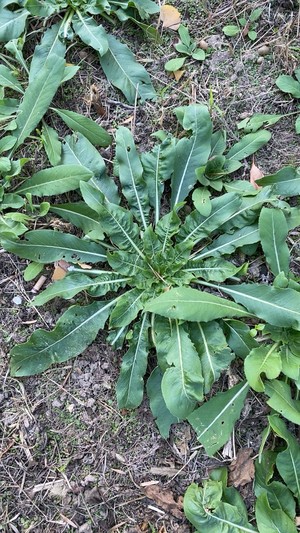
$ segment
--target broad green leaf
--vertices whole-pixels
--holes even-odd
[[[291,76],[287,75],[280,75],[276,80],[276,84],[279,89],[284,92],[287,93],[291,94],[294,98],[300,98],[300,83]]]
[[[148,333],[149,323],[146,313],[141,320],[142,321],[136,323],[133,329],[133,337],[130,342],[130,346],[123,358],[119,377],[116,388],[117,399],[119,408],[133,409],[139,406],[143,399],[144,385],[143,379],[146,372],[149,348]]]
[[[217,257],[215,258],[210,258],[203,261],[189,261],[184,269],[184,271],[193,273],[195,277],[203,279],[207,281],[213,281],[222,282],[240,272],[244,267],[237,267],[232,263],[221,258]]]
[[[24,30],[27,17],[29,13],[26,9],[23,9],[15,11],[10,11],[4,7],[0,7],[0,42],[7,42],[11,40],[19,37]]]
[[[50,59],[53,54],[61,59],[65,58],[66,46],[60,38],[61,24],[57,23],[48,28],[43,35],[42,39],[40,44],[35,47],[33,56],[30,64],[29,79],[29,83],[34,83],[41,70]],[[62,74],[61,80],[62,82],[63,76]]]
[[[295,129],[297,134],[300,134],[300,118],[299,116],[296,120],[295,125]]]
[[[217,229],[233,215],[238,212],[241,202],[241,197],[234,193],[227,193],[211,201],[212,210],[208,216],[203,216],[196,210],[186,217],[186,219],[180,230],[179,235],[180,240],[188,240],[192,239],[195,244],[204,238],[207,238],[211,232]]]
[[[154,209],[154,216],[155,224],[158,224],[160,216],[160,205],[164,187],[163,183],[171,176],[174,170],[175,146],[175,141],[173,137],[167,136],[161,144],[155,146],[151,152],[141,153],[141,160],[143,167],[143,176],[148,188],[149,203]]]
[[[206,56],[205,55],[205,51],[202,49],[199,48],[195,50],[196,51],[192,53],[192,58],[197,60],[200,61],[204,61]]]
[[[286,441],[287,447],[284,451],[279,452],[276,459],[276,466],[282,478],[291,491],[293,492],[296,498],[300,501],[300,447],[297,440],[287,429],[283,420],[276,415],[268,416],[269,423],[274,431],[278,436]]]
[[[211,146],[210,159],[213,157],[222,155],[226,148],[226,132],[222,130],[221,130],[214,132],[211,137]]]
[[[195,346],[200,358],[204,382],[204,391],[206,395],[209,392],[213,383],[219,378],[222,371],[228,368],[231,362],[234,358],[234,355],[228,347],[224,334],[219,324],[215,320],[208,323],[202,323],[198,322],[189,324],[189,330],[191,335],[191,339]]]
[[[158,315],[154,315],[152,322],[152,328],[151,332],[152,340],[156,350],[157,361],[160,369],[163,372],[168,368],[167,355],[170,350],[171,346],[171,339],[173,338],[173,334],[175,326],[175,321],[170,320],[165,318]]]
[[[74,16],[72,20],[72,26],[75,32],[81,39],[84,43],[93,48],[102,56],[108,51],[108,42],[106,37],[107,35],[102,25],[99,26],[92,17],[88,17],[84,15],[81,15],[79,9]]]
[[[196,189],[195,189],[193,193],[192,198],[194,205],[197,210],[201,215],[206,217],[210,215],[212,207],[210,199],[210,194],[209,190],[204,187]]]
[[[288,226],[283,212],[277,209],[262,208],[259,220],[259,232],[261,244],[268,264],[272,272],[275,276],[282,272],[288,275],[289,269],[289,262],[290,256],[288,247],[286,241],[288,233]]]
[[[61,144],[58,138],[57,132],[51,127],[44,123],[42,130],[42,141],[48,158],[51,165],[55,166],[59,164],[61,159]]]
[[[272,533],[276,532],[281,533],[297,533],[297,529],[294,521],[281,509],[272,509],[269,503],[267,494],[262,494],[256,499],[255,510],[255,515],[258,528],[260,533]]]
[[[14,39],[5,44],[5,49],[9,51],[16,60],[21,66],[26,73],[28,74],[29,71],[26,62],[25,62],[22,50],[23,50],[24,40],[22,39]]]
[[[298,381],[300,377],[300,358],[292,352],[289,345],[283,345],[281,348],[282,370],[283,374],[292,379]],[[298,350],[296,352],[298,355]]]
[[[35,297],[33,302],[35,306],[40,306],[57,297],[68,299],[72,298],[77,294],[83,290],[94,296],[103,296],[108,292],[122,286],[128,279],[111,272],[103,272],[103,274],[95,277],[91,277],[83,273],[72,273],[66,276],[66,277],[51,284],[42,292]]]
[[[29,83],[19,107],[19,112],[16,119],[16,128],[13,132],[13,135],[16,139],[15,149],[20,146],[32,131],[38,124],[47,110],[61,82],[65,63],[64,59],[54,54],[52,54],[31,83]]]
[[[23,94],[24,92],[22,86],[16,77],[11,71],[9,68],[4,65],[0,65],[0,86],[5,87],[7,87],[19,93]]]
[[[198,254],[193,257],[193,261],[203,260],[204,258],[212,256],[217,256],[225,254],[230,254],[240,247],[251,244],[259,242],[259,234],[258,227],[255,223],[254,225],[246,227],[239,229],[230,235],[226,233],[214,240],[212,244],[204,248],[202,252]]]
[[[226,500],[225,492],[229,493],[229,489],[224,489],[224,497],[222,494],[222,481],[209,479],[203,482],[203,489],[193,482],[188,488],[184,497],[184,511],[186,516],[196,529],[196,533],[252,533],[257,531],[248,523],[247,513],[239,507],[226,501],[221,500],[222,496]],[[236,504],[237,497],[234,501]],[[235,494],[237,494],[234,488]]]
[[[151,410],[161,435],[167,439],[169,436],[170,428],[172,424],[179,422],[179,419],[171,414],[167,407],[163,397],[161,387],[161,383],[163,375],[159,367],[156,367],[152,372],[150,376],[147,381],[147,394],[149,399],[150,405]]]
[[[17,209],[23,206],[24,204],[24,199],[20,196],[18,194],[12,193],[6,193],[8,194],[4,194],[1,203],[1,210],[3,210],[8,208],[12,208]]]
[[[146,184],[143,178],[143,168],[135,146],[132,134],[126,127],[119,127],[116,134],[116,158],[118,169],[119,178],[122,186],[122,191],[136,219],[141,222],[145,229],[147,228],[149,217],[149,202]]]
[[[269,381],[265,382],[265,393],[269,396],[269,400],[267,400],[267,404],[273,409],[278,412],[293,423],[300,425],[300,400],[293,400],[291,394],[291,389],[288,383],[281,381],[277,380]]]
[[[63,109],[52,108],[61,118],[67,125],[72,130],[80,133],[86,137],[93,145],[105,147],[110,145],[112,141],[111,136],[100,126],[92,120],[82,115],[75,112]]]
[[[271,137],[271,133],[266,130],[259,130],[259,131],[245,135],[239,142],[232,146],[232,147],[226,155],[227,160],[236,160],[240,161],[256,152],[269,141]]]
[[[94,263],[106,261],[106,256],[102,247],[98,244],[83,240],[73,235],[67,234],[52,230],[34,230],[26,233],[25,240],[17,240],[7,237],[2,240],[2,245],[6,250],[16,254],[20,257],[28,259],[40,263],[51,263],[63,259],[71,263],[84,262],[89,262]]]
[[[133,54],[125,44],[119,42],[116,38],[109,34],[106,35],[109,47],[108,50],[104,56],[100,56],[100,63],[108,79],[111,83],[122,91],[130,104],[134,104],[136,97],[143,101],[147,99],[156,99],[156,94],[148,74],[144,67],[136,61]]]
[[[268,114],[256,113],[251,116],[253,117],[248,117],[242,121],[237,124],[237,129],[243,129],[246,133],[255,132],[260,128],[264,126],[265,124],[269,126],[277,123],[277,122],[286,115],[278,114]]]
[[[281,357],[279,352],[275,350],[277,345],[269,345],[267,346],[260,346],[251,350],[245,359],[244,366],[244,370],[246,378],[250,386],[257,392],[263,392],[265,388],[260,374],[264,373],[268,379],[273,379],[278,377],[281,371],[282,367]]]
[[[32,280],[40,274],[44,267],[44,265],[40,263],[31,262],[25,269],[23,272],[23,276],[25,281],[27,281],[27,282]]]
[[[281,482],[276,480],[269,483],[270,479],[273,478],[276,459],[278,455],[275,451],[267,450],[262,453],[260,459],[255,460],[255,496],[258,497],[263,494],[267,495],[270,506],[273,509],[280,509],[286,513],[293,520],[295,516],[295,501],[293,495],[286,485]]]
[[[99,213],[103,230],[109,237],[112,242],[118,246],[121,250],[134,251],[141,257],[143,257],[143,255],[139,248],[139,243],[138,239],[139,231],[138,226],[133,222],[133,218],[131,212],[114,204],[109,203],[105,203],[99,206],[97,213]]]
[[[15,192],[22,194],[30,193],[35,196],[56,195],[64,193],[78,188],[81,181],[89,181],[93,175],[91,171],[82,166],[76,165],[60,165],[58,166],[41,170],[25,181]]]
[[[83,230],[84,233],[92,240],[102,240],[104,236],[103,233],[102,226],[100,222],[100,218],[94,210],[90,208],[83,202],[80,202],[72,204],[56,204],[50,207],[50,211],[56,213],[64,219],[70,222],[75,226]]]
[[[59,11],[59,8],[53,0],[25,0],[25,3],[26,7],[33,16],[40,17],[44,17],[46,18],[52,15],[58,9]]]
[[[200,361],[198,354],[188,334],[185,330],[183,325],[179,325],[176,320],[170,344],[170,348],[166,356],[166,360],[169,366],[165,371],[163,375],[161,387],[164,400],[168,409],[172,415],[181,419],[185,419],[195,408],[197,401],[203,401],[203,379]]]
[[[220,287],[222,291],[231,296],[236,301],[244,306],[250,312],[269,323],[276,326],[290,327],[300,331],[300,295],[297,291],[288,288],[282,289],[278,289],[270,286],[259,284],[249,284],[243,283],[239,285],[229,285]]]
[[[184,64],[186,60],[186,57],[177,57],[166,62],[165,65],[165,70],[169,72],[174,72],[181,69]]]
[[[118,204],[120,200],[119,201],[118,189],[116,184],[112,178],[106,175],[106,166],[102,157],[98,151],[86,137],[80,133],[78,133],[65,137],[62,147],[62,164],[80,164],[92,171],[94,175],[90,182],[90,184],[104,194],[110,202]]]
[[[249,326],[240,321],[236,320],[224,320],[224,329],[226,336],[228,344],[235,354],[243,359],[248,355],[253,348],[257,348],[258,344],[256,340],[251,336]]]
[[[227,36],[231,36],[229,37],[235,36],[240,32],[240,28],[238,26],[234,25],[227,25],[222,28],[223,33]]]
[[[0,100],[0,121],[5,122],[15,118],[15,116],[17,113],[19,105],[19,100],[14,98],[4,98]],[[1,87],[0,85],[0,89],[1,91]],[[8,126],[6,129],[8,130]],[[12,123],[10,124],[13,124],[13,120]],[[15,143],[15,138],[14,141]]]
[[[193,133],[190,138],[184,138],[179,140],[176,145],[174,171],[171,182],[172,193],[171,196],[171,204],[174,206],[185,199],[196,182],[197,178],[196,173],[197,168],[206,164],[211,150],[211,143],[212,125],[209,113],[206,106],[198,104],[188,106],[184,112],[183,121],[184,128],[188,130],[192,129]]]
[[[212,294],[187,287],[178,287],[165,292],[156,298],[148,302],[145,306],[145,310],[173,319],[179,319],[198,322],[208,322],[217,318],[237,316],[246,316],[249,314],[242,307],[222,298],[215,296]]]
[[[99,301],[87,306],[71,306],[59,319],[54,330],[48,331],[41,329],[34,332],[26,343],[15,346],[11,352],[11,359],[10,363],[11,375],[19,377],[32,375],[40,373],[49,368],[52,364],[66,361],[82,353],[95,339],[99,329],[103,328],[108,317],[110,308],[114,302],[99,302]]]
[[[129,325],[137,316],[140,311],[143,307],[142,299],[145,291],[135,288],[126,292],[120,296],[115,306],[110,315],[110,319],[109,324],[110,328],[117,328]]]
[[[204,447],[207,454],[211,456],[219,450],[228,440],[233,429],[235,423],[239,417],[249,388],[247,383],[243,382],[224,392],[218,393],[212,398],[197,409],[188,417],[188,420],[196,432],[197,438]]]
[[[296,196],[300,194],[300,169],[291,166],[287,166],[278,171],[276,174],[265,176],[255,182],[260,186],[272,185],[272,190],[275,195],[288,196]]]

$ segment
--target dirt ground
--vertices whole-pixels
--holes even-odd
[[[8,371],[9,349],[39,327],[52,328],[66,305],[60,300],[38,309],[30,305],[33,283],[25,283],[22,274],[27,263],[0,250],[0,366],[1,370],[0,407],[0,531],[20,533],[57,533],[66,532],[93,533],[187,533],[192,531],[181,511],[181,499],[189,483],[205,478],[212,467],[231,462],[224,452],[212,459],[206,456],[188,424],[183,423],[173,428],[170,439],[166,440],[159,435],[146,401],[134,412],[119,412],[115,397],[115,387],[122,354],[111,349],[105,342],[105,334],[99,335],[93,345],[79,357],[36,377],[16,379],[10,377]],[[125,124],[134,131],[137,145],[143,150],[151,145],[150,134],[159,129],[177,131],[173,111],[176,106],[196,102],[207,104],[211,94],[211,108],[214,124],[227,130],[229,143],[238,139],[236,123],[255,112],[290,114],[272,127],[272,139],[255,157],[255,163],[265,173],[273,173],[286,164],[300,165],[300,143],[294,127],[297,102],[277,89],[275,81],[279,73],[291,73],[299,63],[300,9],[297,1],[239,1],[179,0],[170,3],[177,6],[192,36],[209,44],[210,50],[204,63],[191,61],[178,83],[163,70],[165,62],[175,56],[176,32],[168,31],[163,32],[161,44],[146,42],[132,27],[116,28],[112,31],[135,50],[138,58],[146,66],[158,93],[157,101],[130,106],[105,78],[94,54],[83,46],[70,48],[68,61],[76,63],[81,60],[81,68],[77,77],[58,94],[56,103],[75,111],[84,112],[113,133],[117,125]],[[252,447],[254,456],[259,449],[261,431],[265,425],[267,412],[259,397],[251,393],[236,428],[232,448],[234,454],[239,448]],[[253,42],[245,37],[227,38],[221,28],[255,7],[265,7],[257,26],[258,38]],[[90,101],[91,84],[96,86],[107,114],[100,117]],[[33,143],[35,161],[26,167],[28,173],[38,170],[46,162]],[[241,490],[248,508],[252,512],[253,495],[252,484],[248,483]],[[251,161],[247,161],[236,177],[248,180]],[[108,161],[112,161],[113,154],[111,148],[101,152]],[[258,55],[262,44],[270,47],[267,56]],[[62,134],[67,130],[53,116],[53,120]],[[226,372],[219,382],[220,387],[229,380]],[[239,373],[239,366],[234,366],[230,373]],[[157,498],[158,486],[162,492],[162,499]]]

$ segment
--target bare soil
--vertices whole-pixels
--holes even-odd
[[[40,309],[30,306],[33,283],[25,283],[22,274],[27,263],[0,250],[0,329],[1,373],[0,406],[1,410],[0,487],[0,531],[20,533],[57,533],[66,532],[93,533],[123,532],[128,533],[188,533],[192,529],[181,515],[180,502],[186,488],[193,481],[200,482],[213,466],[231,463],[231,458],[221,452],[213,459],[206,456],[189,425],[182,423],[173,428],[170,439],[166,440],[159,435],[146,401],[134,412],[119,412],[115,397],[115,387],[122,354],[111,349],[105,342],[105,334],[99,335],[94,344],[79,357],[36,377],[21,379],[10,378],[8,370],[9,350],[39,327],[52,328],[66,303],[57,301]],[[191,61],[178,83],[164,71],[164,63],[175,55],[176,32],[163,31],[161,44],[146,41],[129,25],[111,30],[117,37],[128,43],[148,70],[158,93],[158,101],[128,105],[117,90],[109,85],[93,53],[82,46],[70,48],[68,61],[82,64],[77,78],[65,86],[56,97],[56,105],[85,113],[113,133],[117,125],[124,124],[131,127],[141,151],[151,145],[151,134],[158,129],[176,130],[174,107],[195,102],[210,103],[214,125],[227,130],[229,143],[238,139],[236,123],[255,112],[290,114],[271,128],[273,138],[255,157],[255,163],[265,173],[273,173],[286,164],[300,165],[300,144],[294,126],[298,102],[276,89],[275,80],[280,73],[292,73],[299,62],[300,11],[297,1],[239,1],[179,0],[170,3],[177,6],[193,37],[208,42],[210,50],[204,63]],[[251,393],[237,427],[231,449],[233,457],[240,448],[251,447],[255,456],[259,448],[261,431],[265,425],[267,412],[262,400]],[[258,38],[253,42],[246,37],[226,38],[221,28],[255,7],[265,7],[257,26]],[[147,497],[147,487],[157,485],[177,502],[167,510],[154,499]],[[36,159],[26,167],[29,174],[45,165],[45,157],[33,140],[27,148]],[[92,85],[96,87],[106,114],[100,117],[90,99]],[[250,513],[254,499],[252,484],[248,483],[241,490]],[[231,370],[223,375],[217,387],[223,388],[234,375],[239,374],[239,367],[235,364]],[[247,161],[236,177],[248,180],[251,161]],[[50,113],[48,122],[56,125],[62,135],[68,130]],[[110,148],[101,152],[112,168],[113,152]],[[262,45],[270,47],[267,56],[260,56],[258,52]],[[252,267],[260,277],[264,272],[254,260]],[[297,232],[291,238],[296,251],[299,239]]]

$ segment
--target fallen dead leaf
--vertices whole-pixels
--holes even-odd
[[[296,521],[296,525],[297,527],[300,526],[300,516],[297,516],[295,520]]]
[[[70,265],[69,263],[63,260],[59,260],[61,261],[55,262],[55,266],[54,271],[52,275],[52,281],[55,281],[60,280],[64,278],[68,272],[68,268]]]
[[[168,28],[176,31],[179,27],[181,22],[181,15],[179,11],[174,7],[170,5],[166,4],[161,7],[160,14],[160,20],[163,24],[162,23],[163,28]]]
[[[257,180],[263,177],[264,175],[260,169],[255,165],[254,161],[253,159],[252,165],[250,171],[250,182],[255,189],[258,189],[262,188],[260,186],[256,184],[256,180]]]
[[[229,484],[235,487],[243,486],[252,481],[254,477],[255,472],[254,465],[254,461],[251,456],[253,451],[252,448],[243,448],[238,451],[236,459],[232,461],[231,465],[229,467]]]
[[[78,263],[78,266],[80,266],[80,268],[85,269],[92,269],[92,266],[88,264],[84,263]]]
[[[185,72],[184,70],[178,70],[173,72],[175,80],[178,81],[179,81]]]
[[[143,487],[143,491],[148,498],[152,500],[160,507],[165,511],[171,514],[177,518],[181,520],[184,516],[182,510],[183,506],[181,501],[176,502],[174,498],[173,493],[169,490],[161,488],[159,485],[150,485],[152,486]]]

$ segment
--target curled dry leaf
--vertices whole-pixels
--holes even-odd
[[[255,189],[260,189],[261,187],[256,184],[256,180],[257,180],[263,177],[264,175],[260,169],[255,165],[254,160],[253,162],[250,171],[250,182]]]
[[[254,461],[251,456],[253,451],[252,448],[243,448],[238,451],[236,459],[233,461],[229,467],[229,483],[235,487],[243,486],[252,481],[254,477],[255,472],[254,465]]]
[[[55,266],[53,274],[51,279],[53,280],[51,281],[56,281],[60,280],[64,278],[68,272],[68,268],[70,265],[69,263],[63,260],[59,260],[61,261],[55,262]]]
[[[171,514],[177,518],[181,520],[184,516],[182,509],[183,508],[182,501],[176,502],[174,498],[173,493],[169,490],[164,489],[157,485],[150,485],[152,486],[143,487],[143,491],[148,498],[154,501],[160,507],[166,512]]]
[[[160,14],[160,21],[162,21],[162,24],[163,28],[168,28],[174,30],[178,30],[179,27],[181,22],[181,15],[179,11],[174,7],[166,4],[161,7]]]

